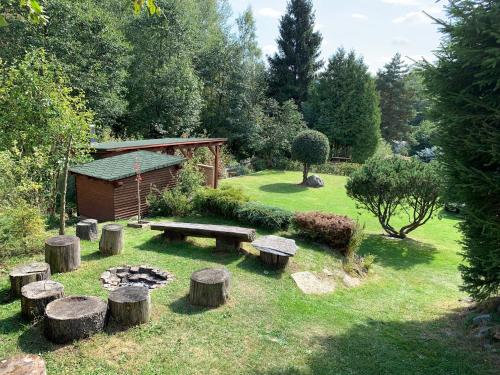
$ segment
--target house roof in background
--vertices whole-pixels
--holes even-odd
[[[108,181],[113,181],[136,175],[134,165],[139,161],[141,173],[147,172],[171,166],[180,164],[185,160],[183,157],[168,155],[147,151],[136,151],[106,158],[100,159],[84,164],[71,167],[70,170],[72,173],[79,174]]]
[[[145,148],[178,145],[190,145],[214,143],[215,142],[220,143],[226,142],[227,138],[163,138],[159,139],[151,139],[127,141],[94,143],[91,146],[98,151],[104,151],[124,149]]]

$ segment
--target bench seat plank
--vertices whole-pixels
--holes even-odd
[[[154,230],[172,233],[178,233],[186,236],[222,238],[233,238],[243,242],[251,242],[255,239],[256,235],[255,229],[232,226],[192,223],[170,222],[165,222],[161,223],[157,223],[151,224],[151,229]]]

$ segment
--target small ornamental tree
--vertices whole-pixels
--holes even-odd
[[[395,156],[387,158],[372,158],[359,169],[352,174],[346,185],[348,195],[359,203],[360,207],[365,208],[376,216],[384,230],[392,237],[405,238],[407,234],[426,223],[433,215],[439,206],[439,196],[441,191],[442,179],[436,163],[424,163],[414,158],[409,159]],[[407,223],[397,229],[391,220],[397,216],[407,216]]]
[[[330,152],[330,148],[328,138],[323,133],[313,130],[307,130],[298,134],[293,141],[292,148],[292,158],[304,164],[303,171],[303,179],[302,184],[305,184],[307,179],[310,166],[314,164],[324,164],[327,160]]]
[[[136,176],[135,180],[137,184],[137,188],[138,208],[138,215],[137,222],[141,224],[141,202],[140,185],[142,180],[141,171],[141,164],[139,158],[136,157],[136,160],[134,164],[134,170],[136,174]]]

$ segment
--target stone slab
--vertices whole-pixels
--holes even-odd
[[[298,272],[291,275],[297,285],[302,292],[306,294],[324,294],[333,292],[335,289],[335,283],[330,280],[322,280],[312,273],[307,271],[303,272]]]

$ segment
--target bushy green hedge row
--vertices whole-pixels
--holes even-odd
[[[310,171],[312,173],[333,174],[331,175],[350,176],[355,171],[359,169],[362,165],[357,163],[345,162],[336,163],[328,162],[321,165],[315,165],[311,166]],[[303,167],[301,163],[287,159],[274,160],[271,169],[294,171],[302,171]],[[270,167],[258,159],[251,163],[256,171],[264,170]]]
[[[291,223],[294,214],[287,210],[282,209],[256,202],[250,202],[241,205],[236,212],[237,218],[240,221],[252,225],[272,230],[287,230]]]

